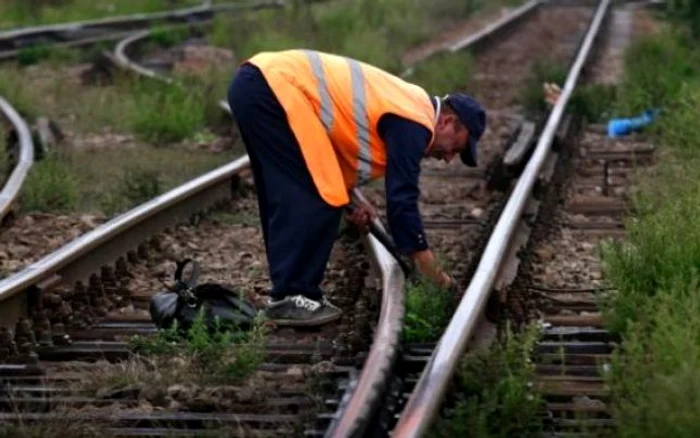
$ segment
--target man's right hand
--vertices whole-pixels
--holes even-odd
[[[414,252],[411,257],[420,274],[429,277],[439,285],[448,288],[453,287],[454,281],[451,277],[440,268],[436,262],[434,254],[430,249]]]

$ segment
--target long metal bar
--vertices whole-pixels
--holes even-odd
[[[86,255],[99,246],[118,237],[127,230],[135,227],[160,212],[182,202],[203,192],[240,172],[249,166],[249,159],[246,155],[230,163],[192,180],[161,195],[115,218],[70,242],[59,249],[27,267],[21,271],[0,281],[0,302],[5,300],[48,278],[66,265]]]
[[[541,0],[533,0],[524,4],[508,15],[488,25],[482,29],[449,46],[448,50],[453,53],[463,50],[463,49],[472,45],[478,40],[482,40],[493,35],[512,23],[526,15],[542,4]]]
[[[6,100],[0,97],[0,109],[14,126],[18,136],[19,150],[20,148],[19,158],[5,185],[0,192],[0,220],[2,220],[9,211],[11,206],[14,202],[19,194],[23,183],[34,161],[34,147],[32,137],[29,128],[24,120]]]
[[[475,273],[456,311],[418,382],[392,434],[392,438],[416,438],[422,436],[430,426],[435,415],[439,409],[451,377],[457,368],[489,295],[512,236],[529,196],[547,156],[566,107],[610,3],[610,0],[602,0],[598,7],[577,57],[569,73],[560,98],[554,106],[551,112],[532,157],[528,163],[503,211],[488,243]]]

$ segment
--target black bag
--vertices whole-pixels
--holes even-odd
[[[200,270],[199,262],[188,259],[177,262],[177,268],[175,274],[175,284],[167,291],[157,293],[151,298],[149,308],[152,321],[158,328],[167,329],[177,320],[179,330],[186,331],[191,327],[202,308],[204,309],[203,318],[210,331],[215,329],[217,316],[220,329],[228,330],[232,329],[249,330],[257,313],[253,305],[243,300],[234,292],[216,283],[207,283],[196,285]],[[187,281],[183,281],[182,276],[185,267],[189,262],[193,262],[193,273]]]

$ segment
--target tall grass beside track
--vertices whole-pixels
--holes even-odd
[[[636,45],[627,53],[625,79],[618,91],[619,113],[630,114],[654,105],[662,108],[662,115],[649,131],[649,137],[659,149],[657,153],[661,160],[655,170],[642,172],[634,199],[635,217],[627,222],[628,238],[623,242],[606,244],[603,252],[607,275],[617,292],[605,301],[608,327],[622,337],[622,346],[616,354],[609,381],[613,392],[617,437],[697,437],[700,433],[700,399],[697,395],[700,391],[700,230],[698,224],[700,209],[700,126],[697,121],[700,110],[700,46],[682,25],[677,25]]]

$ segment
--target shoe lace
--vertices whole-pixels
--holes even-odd
[[[292,300],[297,307],[301,307],[309,310],[314,311],[322,305],[313,300],[307,298],[301,295],[293,296]]]

